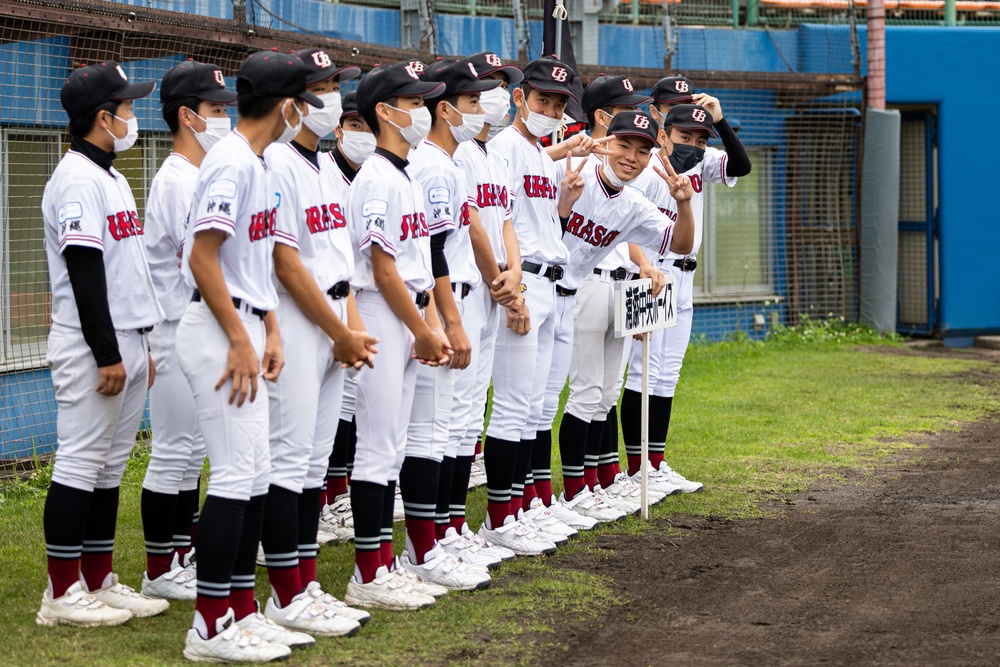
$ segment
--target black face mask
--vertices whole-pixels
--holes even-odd
[[[675,143],[673,146],[673,151],[669,158],[671,164],[678,174],[683,174],[697,165],[704,159],[705,149],[695,146]]]

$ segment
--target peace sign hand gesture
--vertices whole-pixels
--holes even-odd
[[[690,200],[693,195],[693,190],[689,177],[681,175],[679,176],[673,166],[668,159],[661,160],[666,168],[666,172],[658,167],[654,165],[654,171],[667,183],[671,195],[677,202]]]
[[[573,156],[580,157],[585,157],[593,153],[599,155],[609,155],[610,151],[604,147],[609,142],[613,139],[612,134],[599,139],[594,139],[582,132],[575,135],[568,140],[571,144],[570,151]]]
[[[579,199],[582,194],[584,186],[584,181],[580,173],[582,169],[587,163],[586,157],[578,162],[578,166],[574,169],[572,165],[572,155],[566,156],[566,172],[562,181],[560,189],[558,209],[560,217],[569,217],[573,205]]]

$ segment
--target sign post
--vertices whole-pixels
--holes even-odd
[[[665,277],[666,283],[662,291],[656,296],[652,294],[650,278],[615,282],[615,337],[641,335],[642,344],[641,413],[641,517],[647,520],[649,515],[648,498],[648,479],[649,369],[649,353],[650,335],[652,331],[676,326],[676,294],[674,276],[668,273]]]

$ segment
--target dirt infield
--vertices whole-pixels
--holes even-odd
[[[555,558],[559,565],[615,578],[616,588],[628,601],[589,621],[552,619],[556,634],[536,637],[547,646],[538,657],[538,664],[582,665],[997,665],[1000,658],[1000,416],[959,431],[926,437],[929,448],[912,453],[917,459],[844,484],[817,489],[772,506],[777,518],[728,522],[709,518],[663,520],[642,536],[602,536],[594,551]]]

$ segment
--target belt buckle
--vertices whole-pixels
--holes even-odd
[[[614,269],[611,273],[613,279],[617,281],[623,281],[626,277],[626,270],[622,267]]]
[[[562,266],[553,266],[549,268],[550,280],[553,282],[560,280],[564,277],[564,270]]]
[[[694,271],[697,265],[696,260],[692,258],[686,257],[683,261],[683,267],[682,267],[684,271]]]
[[[425,308],[429,306],[430,300],[430,294],[426,291],[421,291],[416,294],[415,301],[416,305],[420,308]]]

